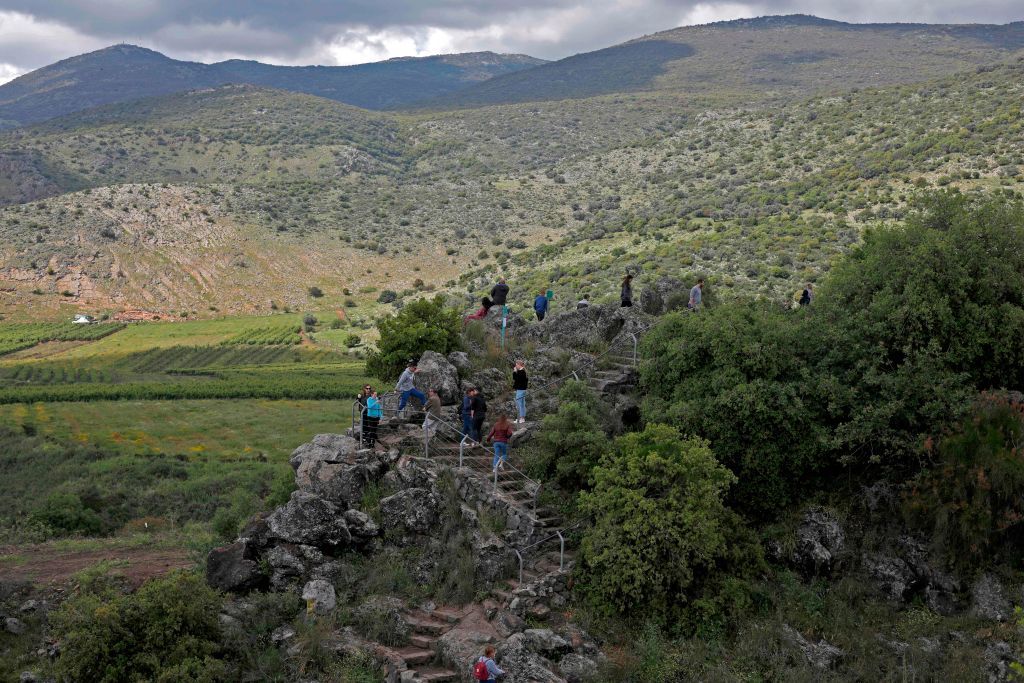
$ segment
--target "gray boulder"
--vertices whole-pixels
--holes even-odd
[[[450,364],[455,367],[460,377],[469,373],[471,369],[471,363],[469,354],[463,351],[454,351],[448,354],[447,359]]]
[[[496,654],[500,665],[508,674],[505,680],[509,683],[565,683],[565,679],[553,672],[554,665],[539,654],[533,651],[524,633],[517,633],[511,636],[498,647]]]
[[[509,546],[494,536],[485,537],[476,533],[473,545],[474,549],[475,575],[478,583],[488,584],[511,576],[515,566],[516,560],[514,553]]]
[[[796,534],[796,546],[793,553],[794,563],[808,576],[830,574],[838,563],[839,557],[845,547],[845,535],[839,521],[834,514],[821,508],[812,508],[806,512]]]
[[[257,554],[247,541],[239,540],[231,545],[211,550],[207,557],[206,570],[207,583],[213,588],[223,591],[234,592],[245,592],[258,588],[267,580],[260,570]]]
[[[501,610],[496,613],[491,622],[497,633],[503,638],[508,638],[514,634],[522,632],[526,630],[528,626],[527,622],[520,616],[508,610]]]
[[[863,564],[869,575],[874,581],[881,593],[894,602],[902,602],[908,598],[912,587],[916,582],[916,577],[914,571],[903,559],[893,556],[874,555],[863,557]]]
[[[297,555],[284,546],[276,546],[265,553],[264,557],[271,570],[270,583],[275,590],[283,590],[306,575],[306,565]]]
[[[25,633],[27,629],[25,623],[18,619],[13,617],[8,617],[4,619],[4,627],[7,632],[13,635],[21,635]]]
[[[455,628],[442,635],[438,640],[435,647],[441,659],[457,671],[469,673],[486,644],[494,641],[493,636],[483,632],[465,628]]]
[[[588,681],[596,680],[599,670],[599,664],[593,659],[577,653],[570,653],[562,657],[558,662],[558,667],[562,675],[568,683],[585,683]]]
[[[288,503],[274,511],[267,519],[270,537],[293,543],[320,546],[341,546],[349,544],[352,538],[342,513],[336,505],[310,492],[300,490],[293,492]]]
[[[463,389],[474,387],[480,390],[486,400],[492,400],[497,396],[511,390],[511,381],[507,373],[498,368],[486,368],[478,372],[474,373],[468,381],[463,383]],[[489,406],[491,411],[498,406]]]
[[[302,597],[312,608],[313,612],[319,615],[326,615],[332,613],[336,606],[336,597],[334,587],[327,581],[318,579],[306,583],[303,589]]]
[[[382,526],[386,529],[400,529],[415,533],[424,533],[428,531],[439,521],[439,502],[436,496],[429,490],[422,488],[411,488],[399,492],[380,501],[380,509],[382,520]]]
[[[457,368],[444,356],[432,351],[426,351],[420,357],[418,363],[419,372],[416,377],[416,386],[425,393],[430,389],[434,389],[438,394],[442,403],[447,405],[461,401],[462,396]]]
[[[293,453],[289,462],[295,472],[296,484],[300,489],[311,485],[313,473],[326,461],[344,461],[351,460],[359,447],[358,442],[351,437],[337,434],[321,434],[314,437],[312,441],[298,447]]]
[[[783,625],[783,637],[793,645],[801,650],[809,664],[813,667],[822,671],[832,669],[844,655],[844,651],[822,639],[815,643],[810,642],[800,633],[788,625]]]
[[[354,464],[331,464],[323,463],[315,468],[311,468],[309,490],[342,508],[349,508],[360,501],[367,486],[377,478],[382,469],[380,463],[366,464],[361,462]]]
[[[367,539],[375,537],[379,534],[379,527],[368,515],[358,510],[350,509],[344,513],[345,522],[354,538],[361,539]]]
[[[971,605],[970,612],[972,616],[995,621],[1005,621],[1013,615],[1011,603],[1001,582],[994,576],[990,574],[982,574],[971,587]]]
[[[528,646],[532,651],[540,654],[549,659],[556,659],[572,651],[572,646],[567,640],[549,629],[527,629],[522,633]]]

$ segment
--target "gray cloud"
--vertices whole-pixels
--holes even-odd
[[[197,0],[0,0],[0,78],[12,70],[23,71],[114,42],[130,42],[157,49],[177,58],[211,61],[234,56],[288,64],[312,63],[333,64],[367,61],[402,55],[475,50],[522,52],[545,58],[557,58],[614,44],[631,38],[684,24],[759,15],[800,12],[848,21],[867,22],[913,21],[955,23],[1001,23],[1024,19],[1020,0],[981,0],[968,4],[958,0],[747,0],[473,0]]]

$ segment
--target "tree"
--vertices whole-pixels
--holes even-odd
[[[396,316],[382,320],[377,324],[380,335],[378,350],[370,353],[367,360],[367,372],[384,380],[394,379],[410,360],[429,350],[444,354],[459,348],[460,314],[456,309],[445,306],[443,297],[438,296],[433,299],[419,299],[407,305]]]
[[[716,460],[706,441],[693,437],[685,438],[670,426],[653,424],[641,432],[621,436],[593,472],[594,491],[581,493],[581,510],[595,518],[583,541],[580,584],[593,602],[605,612],[667,618],[699,598],[716,562],[727,554],[731,514],[723,502],[728,487],[737,479]]]
[[[569,381],[560,389],[557,413],[545,416],[539,438],[542,450],[538,467],[543,478],[553,478],[561,487],[574,491],[582,489],[588,485],[591,473],[607,448],[608,440],[601,423],[603,408],[595,393],[582,381]]]

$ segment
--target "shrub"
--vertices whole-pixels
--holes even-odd
[[[1021,457],[1021,447],[1024,442],[1024,403],[1012,401],[1004,395],[988,394],[979,399],[971,413],[956,430],[937,441],[927,440],[925,451],[935,462],[914,480],[904,497],[904,507],[910,519],[930,532],[936,548],[958,564],[969,566],[988,566],[1000,560],[1016,566],[1024,550],[1024,500],[1019,496],[1024,487],[1024,462]]]
[[[58,679],[73,681],[213,681],[222,680],[227,674],[224,663],[215,658],[220,649],[219,598],[200,576],[184,572],[175,572],[165,577],[151,580],[133,594],[122,595],[103,587],[97,592],[85,591],[67,600],[52,617],[53,630],[61,645],[61,655],[56,664]]]
[[[70,493],[52,493],[47,498],[42,506],[33,515],[33,520],[65,534],[98,535],[104,531],[103,523],[97,512],[86,507],[77,495]]]
[[[345,337],[344,343],[346,347],[350,348],[354,348],[359,346],[362,342],[360,336],[356,334],[350,334]]]
[[[433,299],[421,299],[408,304],[395,316],[381,320],[378,324],[379,333],[378,350],[369,354],[367,361],[367,372],[382,379],[392,379],[400,373],[410,358],[416,358],[428,349],[443,354],[459,348],[459,336],[460,316],[457,310],[446,306],[443,297],[438,296]]]
[[[398,296],[397,292],[390,290],[383,290],[379,295],[376,302],[383,304],[393,303],[397,300]]]
[[[324,296],[323,291],[319,287],[313,286],[308,289],[308,293],[310,297],[315,298],[320,298]]]
[[[735,525],[735,516],[724,505],[724,495],[736,478],[716,460],[706,441],[693,437],[685,438],[667,425],[650,425],[642,432],[621,436],[593,473],[594,490],[581,494],[581,509],[595,520],[583,539],[580,585],[596,607],[605,612],[675,620],[686,615],[709,586],[713,573],[730,574],[717,566],[730,552],[730,531]]]
[[[582,489],[588,485],[592,471],[606,450],[608,441],[601,424],[603,408],[597,396],[585,382],[572,380],[565,384],[559,392],[559,401],[556,413],[545,416],[539,438],[541,452],[538,458],[532,465],[543,480],[554,479],[561,487],[574,491]]]

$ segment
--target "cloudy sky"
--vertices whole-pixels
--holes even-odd
[[[1018,0],[798,0],[309,0],[0,0],[0,83],[57,60],[124,41],[156,49],[175,58],[209,62],[238,57],[280,64],[352,64],[396,57],[482,50],[525,53],[550,60],[611,45],[634,37],[682,25],[770,14],[802,13],[855,22],[916,21],[950,23],[1003,23],[1024,19],[1024,3]]]

